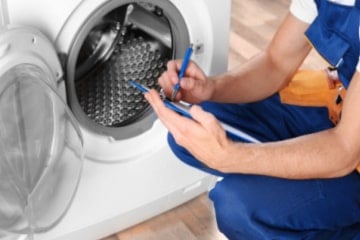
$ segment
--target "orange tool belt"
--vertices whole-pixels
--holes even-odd
[[[328,69],[324,70],[298,70],[293,77],[287,86],[280,90],[279,94],[282,103],[300,106],[327,107],[329,115],[329,119],[336,125],[340,121],[343,102],[346,94],[346,90],[338,79],[336,72]],[[360,164],[357,169],[360,174]]]
[[[280,98],[283,103],[301,106],[323,107],[327,107],[330,120],[336,125],[340,120],[342,107],[346,92],[346,89],[342,85],[335,75],[331,70],[299,70],[293,77],[289,84],[280,91]]]

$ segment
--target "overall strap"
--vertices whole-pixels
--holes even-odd
[[[355,7],[360,10],[360,0],[355,0]]]
[[[359,45],[359,32],[360,0],[315,0],[318,10],[318,15],[305,33],[305,34],[317,51],[328,61],[330,65],[338,70],[339,77],[345,88],[347,88],[356,69],[356,65],[359,59],[360,46]]]

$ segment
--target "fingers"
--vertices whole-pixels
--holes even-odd
[[[163,89],[166,96],[169,97],[171,96],[173,87],[178,81],[178,78],[177,71],[178,73],[176,61],[169,61],[167,64],[167,71],[163,72],[161,76],[159,77],[158,82],[159,84],[162,88]]]
[[[159,117],[162,116],[167,116],[168,111],[172,112],[164,106],[163,102],[158,93],[153,89],[152,88],[149,92],[144,95],[146,99],[151,105]]]
[[[224,137],[226,137],[226,134],[223,128],[215,117],[215,116],[208,112],[203,111],[201,107],[197,105],[194,105],[190,110],[190,114],[192,115],[193,119],[200,123],[206,130],[207,131],[217,136]]]
[[[177,143],[184,147],[191,147],[191,142],[196,139],[204,136],[204,128],[197,122],[192,119],[187,118],[182,116],[173,110],[166,107],[155,90],[151,90],[145,94],[145,97],[149,103],[150,103],[154,110],[160,120],[164,125],[173,135]]]
[[[223,155],[227,153],[225,150],[229,143],[224,130],[213,115],[204,111],[198,106],[194,106],[190,109],[190,113],[194,119],[185,118],[174,111],[166,107],[155,90],[151,90],[144,95],[147,100],[152,106],[161,121],[164,125],[172,134],[179,145],[185,148],[196,158],[203,162],[204,164],[216,169],[219,163],[218,159],[224,159]]]
[[[181,84],[181,88],[182,88],[186,90],[192,90],[195,86],[195,81],[191,78],[186,78],[186,77],[182,79]]]
[[[156,91],[152,89],[147,94],[146,92],[145,97],[149,103],[150,103],[154,110],[157,115],[166,128],[175,135],[179,135],[181,131],[182,124],[178,124],[180,123],[184,123],[184,121],[193,121],[186,118],[179,115],[179,114],[172,110],[166,107],[163,102],[159,95]]]
[[[167,63],[167,71],[166,71],[159,77],[158,82],[164,91],[165,95],[169,98],[171,96],[174,85],[179,82],[178,76],[182,63],[183,60],[179,59],[180,60],[172,60]],[[201,78],[203,78],[202,73],[196,64],[192,61],[190,61],[185,73],[185,75],[183,79],[181,79],[181,88],[185,89],[190,90],[193,85],[194,87],[194,79]],[[177,100],[181,99],[181,93],[179,93],[176,97],[175,99]]]

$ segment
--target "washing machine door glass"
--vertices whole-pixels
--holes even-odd
[[[72,115],[67,106],[56,92],[53,86],[49,84],[52,79],[38,66],[30,64],[19,64],[7,71],[0,78],[0,222],[0,232],[31,234],[49,230],[59,222],[69,207],[79,182],[82,167],[83,151],[83,141],[78,127]]]

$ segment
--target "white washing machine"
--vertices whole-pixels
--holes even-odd
[[[165,70],[167,60],[175,58],[181,58],[190,44],[194,46],[193,60],[198,63],[209,76],[227,70],[227,60],[230,17],[230,0],[68,0],[57,1],[36,0],[1,0],[2,14],[0,22],[3,26],[0,30],[0,111],[7,113],[8,118],[0,117],[0,132],[6,130],[8,134],[1,137],[0,146],[6,154],[13,156],[12,142],[27,153],[12,167],[19,176],[11,184],[22,183],[32,197],[19,196],[14,193],[7,199],[0,195],[0,201],[4,200],[3,222],[0,215],[0,237],[5,239],[33,231],[34,239],[45,240],[61,239],[72,240],[99,239],[157,215],[189,200],[210,189],[216,179],[181,163],[173,154],[167,144],[167,131],[158,120],[143,96],[128,84],[126,80],[131,79],[153,88],[158,88],[157,77]],[[31,211],[17,210],[17,217],[10,218],[13,199],[25,198],[23,205],[29,205],[29,198],[35,210]],[[32,219],[30,223],[25,219],[19,220],[24,214]],[[12,138],[15,134],[17,141],[8,141],[4,137]],[[37,196],[31,191],[43,187]],[[8,191],[13,185],[2,187]],[[24,161],[25,156],[32,155]]]

